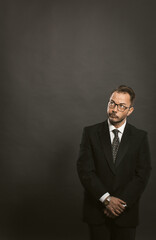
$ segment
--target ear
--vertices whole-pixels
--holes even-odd
[[[131,107],[128,112],[127,115],[128,116],[134,111],[134,107]]]

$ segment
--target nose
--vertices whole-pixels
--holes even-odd
[[[113,112],[117,112],[118,108],[118,105],[115,105],[114,109],[113,107]]]

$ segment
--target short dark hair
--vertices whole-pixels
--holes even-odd
[[[112,95],[114,92],[123,93],[128,93],[130,96],[131,106],[135,105],[134,104],[135,97],[135,93],[133,89],[130,87],[124,85],[120,85],[119,87],[112,91]]]

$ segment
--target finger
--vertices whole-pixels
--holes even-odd
[[[107,216],[110,217],[111,217],[112,213],[111,215],[111,212],[107,210]]]
[[[106,216],[110,218],[114,218],[113,214],[107,209],[105,209],[104,212]]]
[[[119,215],[116,211],[116,210],[112,208],[111,211],[112,214],[116,216],[120,216]]]
[[[119,201],[120,203],[125,205],[127,203],[123,201],[124,200],[119,199]]]
[[[117,214],[121,214],[123,211],[124,210],[116,209],[114,210]]]
[[[125,207],[124,209],[123,205],[118,203],[119,204],[115,204],[111,203],[113,204],[110,203],[107,207],[107,209],[111,210],[112,208],[118,210],[120,212],[124,211]]]
[[[104,213],[105,214],[107,215],[107,212],[105,208]]]
[[[108,211],[106,214],[107,217],[111,217],[111,215]]]
[[[114,210],[119,214],[123,213],[125,210],[125,208],[121,208],[119,207]]]
[[[117,209],[120,213],[120,214],[124,212],[124,209],[119,209],[121,208]]]
[[[119,207],[117,208],[121,207],[119,208],[124,209],[124,207],[122,203],[119,202],[121,201],[117,201],[113,202],[114,201],[110,202],[108,206],[115,208]]]
[[[115,217],[110,211],[108,214],[108,217],[113,218]]]
[[[123,206],[119,206],[118,209],[120,209],[122,212],[125,211],[126,208],[122,205]]]
[[[109,213],[107,209],[105,209],[104,212],[104,214],[108,216]]]
[[[118,208],[119,208],[123,210],[125,209],[125,205],[124,207],[123,204],[120,203],[118,206]]]

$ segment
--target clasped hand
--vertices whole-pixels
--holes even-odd
[[[111,196],[110,202],[109,203],[104,210],[104,214],[108,217],[113,218],[118,217],[125,209],[126,202],[125,202],[122,200],[118,198]]]

